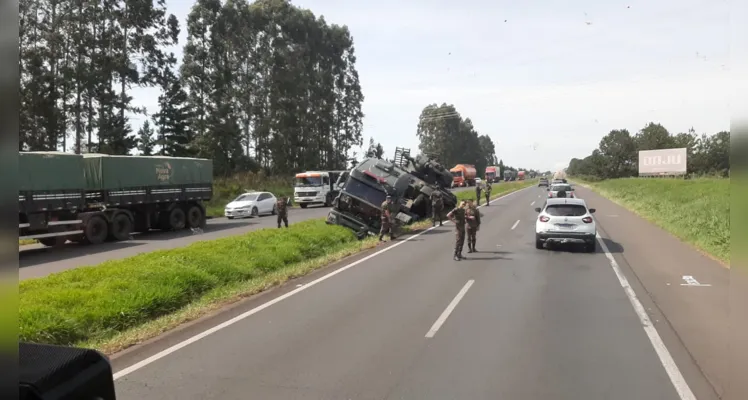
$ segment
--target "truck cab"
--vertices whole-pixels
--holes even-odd
[[[309,171],[295,174],[294,189],[294,203],[298,204],[301,208],[305,208],[310,205],[319,205],[330,206],[332,202],[339,192],[339,189],[336,184],[342,174],[348,173],[346,171]]]

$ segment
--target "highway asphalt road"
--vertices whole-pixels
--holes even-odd
[[[130,257],[144,252],[181,247],[197,241],[215,239],[221,237],[241,234],[252,230],[276,226],[275,216],[263,216],[254,219],[230,220],[223,218],[211,219],[202,233],[194,233],[189,230],[177,232],[162,232],[156,231],[135,235],[133,240],[107,243],[95,246],[91,246],[69,243],[60,248],[49,248],[40,244],[21,246],[19,253],[19,280],[42,277],[54,273],[85,266],[95,265],[108,260]],[[289,209],[289,224],[309,219],[326,217],[330,207],[313,206],[306,209],[295,208]],[[475,188],[455,188],[455,192],[473,189]]]
[[[622,255],[623,248],[600,226],[601,249],[593,255],[569,249],[534,249],[534,207],[542,203],[545,191],[532,186],[482,207],[484,222],[478,237],[478,252],[459,262],[452,261],[453,233],[451,224],[396,241],[246,301],[113,357],[118,399],[429,399],[579,400],[583,399],[712,400],[717,395],[681,341],[649,298]],[[592,205],[603,215],[609,202]]]

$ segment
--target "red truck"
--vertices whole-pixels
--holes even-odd
[[[517,180],[525,180],[526,171],[518,171]]]
[[[490,166],[485,168],[485,179],[486,181],[491,183],[495,183],[500,181],[500,168],[496,166]]]
[[[453,179],[453,186],[457,187],[468,186],[475,186],[475,180],[477,172],[474,165],[466,164],[458,164],[449,171],[452,173]]]

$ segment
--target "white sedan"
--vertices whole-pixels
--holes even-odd
[[[276,198],[272,193],[266,192],[248,192],[238,196],[238,197],[226,205],[224,214],[229,219],[251,217],[256,217],[262,214],[276,214]]]
[[[595,252],[597,247],[596,232],[596,223],[592,215],[597,210],[587,207],[585,200],[578,198],[549,198],[542,208],[534,208],[539,214],[536,224],[536,249],[543,249],[546,243],[569,243],[584,244],[586,252]]]

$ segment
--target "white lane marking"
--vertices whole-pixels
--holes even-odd
[[[681,400],[696,400],[696,398],[691,390],[657,331],[653,325],[640,301],[621,270],[615,259],[598,233],[596,235],[601,247],[609,261],[611,266],[619,280],[620,284],[624,290],[641,322],[642,326],[659,358]]]
[[[415,235],[409,237],[341,268],[331,272],[317,279],[306,284],[235,317],[176,344],[130,366],[121,370],[114,374],[114,379],[116,380],[140,369],[209,335],[232,325],[292,296],[334,276],[392,249],[406,242],[416,238],[437,227],[431,227]],[[494,201],[502,199],[523,191],[532,187],[527,187],[496,198]]]
[[[530,203],[531,206],[535,204],[535,201],[534,201]]]
[[[517,220],[513,225],[511,228],[511,230],[514,230],[517,226],[519,224],[520,220]]]
[[[452,301],[438,318],[430,329],[425,336],[427,338],[432,338],[443,324],[456,307],[461,300],[473,284],[474,280],[471,279],[465,284]]]
[[[686,283],[680,285],[683,286],[711,286],[711,284],[702,284],[697,281],[693,276],[688,275],[684,275],[682,278]]]

